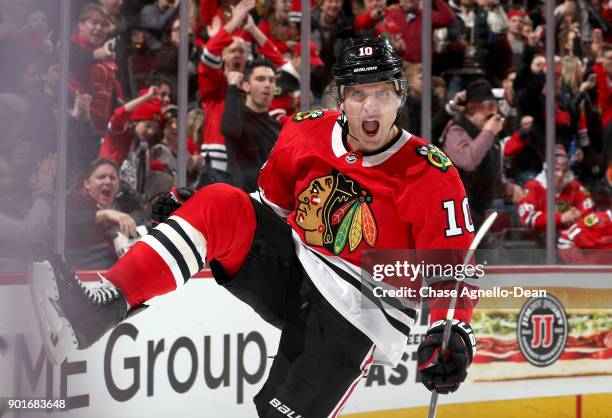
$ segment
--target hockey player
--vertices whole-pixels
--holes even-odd
[[[416,310],[390,298],[383,300],[374,297],[371,282],[361,280],[361,254],[368,249],[467,249],[474,237],[467,199],[458,174],[449,159],[435,147],[395,126],[397,114],[406,94],[406,82],[402,75],[402,62],[385,37],[347,40],[333,70],[336,80],[339,111],[316,110],[297,114],[284,128],[259,177],[259,191],[250,195],[229,185],[215,184],[199,190],[104,274],[104,281],[85,290],[63,262],[36,266],[32,285],[46,329],[51,330],[45,341],[50,355],[58,362],[64,358],[57,348],[73,343],[80,349],[87,348],[120,322],[143,309],[148,299],[178,289],[208,262],[217,283],[252,307],[262,318],[282,329],[280,344],[267,381],[254,400],[259,417],[285,417],[278,408],[290,408],[297,417],[336,417],[372,362],[395,367],[404,353],[408,335],[416,317]],[[448,351],[440,353],[445,308],[432,309],[432,326],[418,349],[418,365],[425,387],[444,393],[455,391],[465,378],[475,350],[475,339],[470,327],[471,305],[463,304],[456,311]],[[62,318],[58,323],[47,313],[57,307]],[[222,318],[224,312],[210,312]],[[455,286],[454,280],[445,285]]]

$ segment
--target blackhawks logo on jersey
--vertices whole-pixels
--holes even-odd
[[[417,154],[425,158],[427,162],[428,162],[436,168],[443,172],[446,172],[448,168],[453,166],[451,160],[440,149],[433,145],[427,144],[428,145],[423,145],[416,148]]]
[[[324,112],[321,110],[312,110],[304,112],[299,112],[294,116],[293,121],[298,122],[299,122],[310,119],[315,119],[323,116]]]
[[[570,203],[564,200],[556,199],[555,202],[555,207],[556,211],[562,213],[570,209],[571,206]]]
[[[583,220],[585,226],[590,228],[594,226],[599,222],[599,218],[598,217],[595,213],[590,213],[592,214],[587,215]]]
[[[295,219],[298,226],[304,230],[305,240],[308,245],[322,246],[336,255],[340,254],[348,244],[349,251],[353,252],[363,241],[370,247],[374,247],[378,237],[377,225],[371,208],[372,196],[367,190],[362,189],[357,182],[335,170],[329,175],[315,178],[311,180],[307,188],[298,195],[298,205]]]

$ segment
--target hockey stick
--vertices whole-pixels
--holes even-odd
[[[497,218],[497,212],[492,212],[481,226],[471,244],[463,262],[464,267],[469,263],[475,251],[490,228]],[[445,353],[449,342],[452,325],[452,320],[454,316],[454,312],[460,287],[461,281],[457,279],[455,287],[455,295],[451,300],[447,313],[446,320],[444,327],[442,343],[440,353]],[[435,389],[432,392],[429,407],[428,418],[435,418],[437,413],[438,393]]]

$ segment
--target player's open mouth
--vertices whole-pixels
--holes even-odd
[[[374,121],[363,121],[362,124],[362,128],[366,135],[370,136],[374,136],[377,134],[380,125],[378,121],[372,120]]]
[[[107,189],[103,189],[101,193],[102,193],[103,197],[108,198],[111,196],[111,191]]]

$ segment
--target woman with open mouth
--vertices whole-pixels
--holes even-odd
[[[92,162],[87,178],[83,182],[82,188],[72,195],[68,203],[66,237],[67,244],[66,257],[74,265],[84,269],[104,269],[110,267],[118,258],[112,242],[120,233],[127,238],[136,238],[140,236],[137,225],[148,225],[143,210],[134,192],[124,184],[120,183],[117,164],[112,160],[104,158]]]

